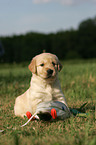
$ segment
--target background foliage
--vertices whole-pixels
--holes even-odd
[[[83,59],[90,58],[96,58],[96,17],[92,19],[88,19],[80,23],[80,24],[77,30],[73,30],[73,29],[66,31],[60,31],[56,33],[46,34],[40,33],[30,32],[24,35],[18,35],[20,36],[13,35],[15,36],[0,37],[1,40],[4,48],[5,50],[5,54],[0,59],[0,61],[7,62],[11,62],[9,63],[16,62],[28,61],[30,60],[36,55],[46,50],[46,52],[50,52],[56,54],[59,58],[60,59],[68,59],[85,58]]]

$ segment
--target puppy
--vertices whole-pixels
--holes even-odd
[[[55,55],[48,53],[43,53],[39,55],[38,55],[32,59],[32,60],[29,66],[29,70],[32,72],[32,76],[30,86],[28,90],[23,94],[17,97],[15,103],[14,109],[15,115],[23,117],[26,116],[26,112],[28,111],[34,114],[36,110],[36,108],[39,103],[53,100],[55,101],[59,101],[63,103],[68,107],[64,96],[61,90],[60,84],[58,78],[58,73],[62,68],[62,66],[59,61],[56,55]]]

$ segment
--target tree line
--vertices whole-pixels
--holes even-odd
[[[74,59],[81,58],[85,59],[92,58],[96,58],[96,17],[92,19],[90,19],[84,20],[84,21],[80,23],[77,30],[72,29],[70,30],[63,31],[59,31],[56,33],[45,34],[41,33],[33,32],[26,33],[25,35],[17,35],[2,37],[0,37],[0,39],[3,45],[5,54],[1,57],[0,56],[0,61],[7,62],[11,62],[9,63],[15,62],[19,63],[17,62],[29,61],[36,55],[41,53],[44,51],[56,54],[59,58],[60,59]]]

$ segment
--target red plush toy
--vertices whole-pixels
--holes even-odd
[[[56,119],[57,117],[57,113],[55,109],[53,109],[55,108],[51,109],[51,115],[53,119]],[[32,115],[28,110],[26,113],[27,118],[28,118],[29,120]],[[34,116],[31,121],[34,121],[36,118]]]
[[[28,118],[29,120],[32,115],[28,110],[26,113],[27,118]],[[31,121],[34,121],[36,118],[34,116]]]

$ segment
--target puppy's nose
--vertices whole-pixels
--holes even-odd
[[[52,75],[53,71],[52,69],[48,69],[47,72],[49,75]]]

